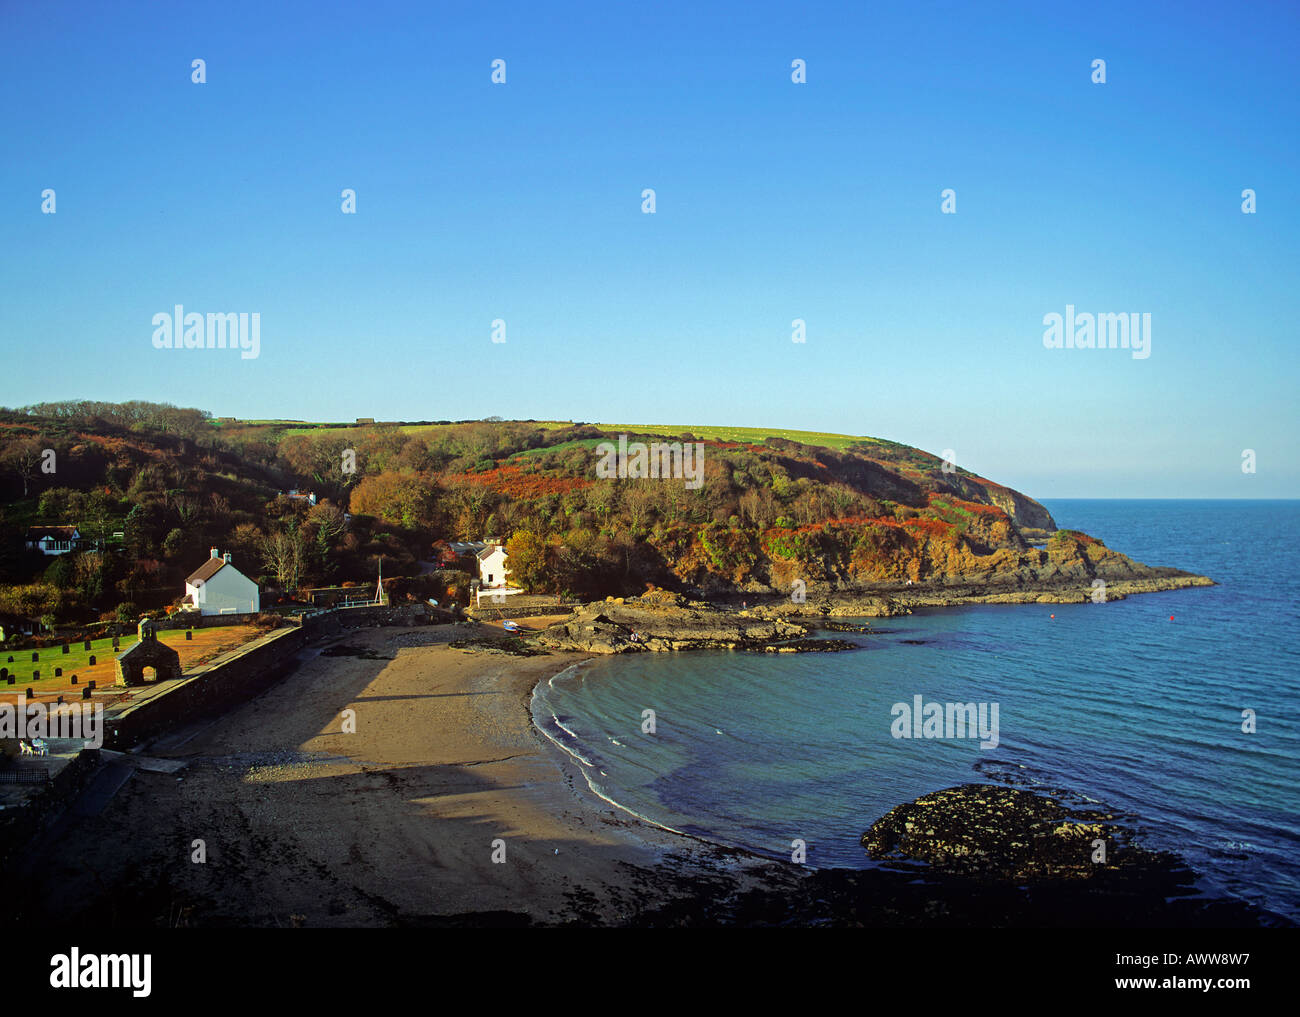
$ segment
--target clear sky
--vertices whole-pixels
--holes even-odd
[[[1039,497],[1300,497],[1298,177],[1300,6],[1290,3],[1055,4],[555,3],[426,4],[43,2],[0,1],[0,405],[66,398],[163,400],[239,417],[325,420],[507,418],[767,426],[876,435],[914,444]],[[179,304],[188,311],[260,313],[261,355],[153,348],[153,316]],[[1044,348],[1044,317],[1076,311],[1151,314],[1151,352]],[[356,189],[356,214],[341,212],[343,188]],[[1243,189],[1255,189],[1257,213],[1242,214]],[[956,191],[956,214],[941,213],[943,189]],[[1257,473],[1242,473],[1242,450],[1256,451]],[[656,190],[655,214],[642,213],[642,189]],[[806,60],[806,84],[791,82],[793,60]],[[192,83],[192,60],[206,61],[206,83]],[[806,343],[791,342],[794,318],[806,321]],[[496,58],[506,60],[506,84],[490,81]],[[45,188],[55,190],[56,214],[41,213]],[[1093,83],[1093,60],[1106,60],[1106,83]],[[506,321],[506,342],[490,341],[496,318]]]

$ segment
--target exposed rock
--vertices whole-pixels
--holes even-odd
[[[447,645],[454,649],[478,652],[498,653],[524,657],[546,655],[546,651],[533,646],[530,642],[518,637],[475,637],[450,641]]]
[[[983,881],[1031,882],[1091,879],[1120,870],[1161,872],[1180,865],[1174,855],[1142,849],[1129,843],[1129,834],[1112,813],[1100,810],[1067,808],[1057,799],[1029,791],[988,784],[966,784],[927,795],[894,808],[862,835],[862,845],[873,859],[900,858],[926,862],[940,872],[975,877]],[[1105,843],[1105,862],[1093,861],[1097,840]]]
[[[835,651],[854,648],[854,644],[841,640],[812,640],[808,627],[781,618],[758,616],[749,612],[731,612],[660,590],[642,597],[593,603],[575,608],[570,617],[547,628],[538,636],[538,642],[552,648],[605,654],[712,649],[751,650],[771,652]]]

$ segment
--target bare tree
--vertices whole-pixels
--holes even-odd
[[[30,492],[30,482],[37,475],[45,448],[44,444],[35,437],[21,439],[9,445],[4,454],[3,461],[20,476],[23,484],[23,496],[27,497]]]
[[[631,528],[634,533],[640,532],[652,511],[656,508],[658,500],[653,485],[653,481],[644,480],[630,485],[623,491],[622,506],[628,517]]]
[[[323,534],[332,545],[347,528],[346,516],[339,507],[327,500],[319,503],[311,508],[307,517],[309,522],[317,526],[319,532]]]
[[[301,534],[296,529],[279,531],[262,539],[259,548],[265,568],[274,575],[280,588],[286,590],[297,590],[300,576],[306,557],[306,544]]]

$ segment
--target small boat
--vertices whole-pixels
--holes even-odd
[[[521,630],[517,623],[507,619],[502,622],[504,630],[511,633],[517,633]]]

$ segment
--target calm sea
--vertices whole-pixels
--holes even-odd
[[[1176,850],[1200,873],[1205,892],[1241,897],[1300,919],[1300,704],[1300,501],[1047,501],[1059,526],[1080,529],[1143,562],[1184,568],[1216,579],[1216,587],[1137,596],[1102,604],[985,606],[933,610],[901,618],[871,620],[876,634],[850,637],[865,649],[841,654],[773,655],[709,653],[608,658],[581,665],[540,686],[533,704],[535,720],[580,760],[594,790],[632,812],[668,827],[773,857],[789,857],[794,839],[807,842],[809,865],[868,867],[859,835],[891,807],[926,793],[965,782],[1010,780],[1028,786],[1063,787],[1127,813],[1148,846]],[[998,703],[999,745],[983,751],[975,740],[894,739],[890,731],[894,703],[924,701]],[[642,734],[643,710],[655,710],[656,734]],[[1257,732],[1242,733],[1244,709],[1256,711]]]

